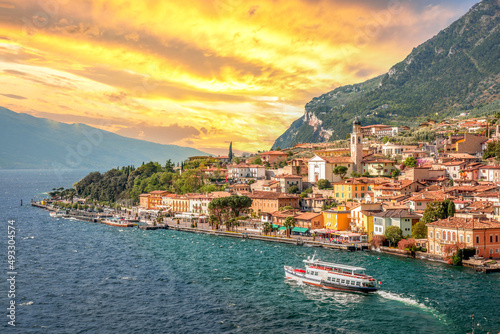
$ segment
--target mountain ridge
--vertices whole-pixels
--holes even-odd
[[[175,162],[181,162],[190,156],[201,155],[211,155],[194,148],[160,144],[121,136],[116,134],[80,123],[67,124],[43,118],[39,118],[23,113],[18,113],[0,106],[0,142],[6,143],[0,147],[0,169],[67,169],[71,168],[88,169],[107,169],[119,166],[126,166],[131,165],[140,166],[142,162],[155,161],[162,163],[169,159]]]
[[[483,0],[472,7],[466,14],[431,38],[413,49],[405,59],[391,67],[387,73],[357,84],[342,86],[313,99],[305,105],[304,116],[296,120],[273,144],[272,149],[290,147],[301,142],[322,142],[343,139],[349,132],[350,124],[356,116],[360,116],[364,125],[382,123],[392,125],[412,125],[427,118],[441,119],[467,111],[474,115],[489,112],[497,108],[500,95],[500,62],[498,58],[500,51],[500,2],[496,0]]]

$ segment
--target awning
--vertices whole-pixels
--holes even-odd
[[[280,226],[278,230],[286,230],[286,227],[285,226],[281,226],[281,228]]]
[[[296,232],[303,233],[307,232],[309,230],[308,228],[300,227],[294,227],[292,230],[292,232]]]
[[[274,224],[272,224],[272,228],[275,229],[279,228],[281,226]]]

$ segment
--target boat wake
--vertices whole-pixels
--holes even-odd
[[[424,304],[412,299],[408,297],[401,296],[401,295],[381,290],[379,290],[375,293],[377,294],[383,298],[400,302],[406,305],[418,307],[424,310],[434,312],[435,310],[429,307]]]

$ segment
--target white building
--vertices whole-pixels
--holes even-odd
[[[258,165],[250,165],[243,163],[235,165],[227,165],[227,172],[228,178],[235,179],[244,179],[248,178],[259,179],[265,179],[266,175],[266,171],[264,166]]]

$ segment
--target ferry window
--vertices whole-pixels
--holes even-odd
[[[340,279],[337,278],[336,281],[338,284],[340,281]]]
[[[356,285],[359,286],[360,286],[360,282],[356,282]]]
[[[342,284],[345,284],[345,280],[343,278],[341,281]]]

